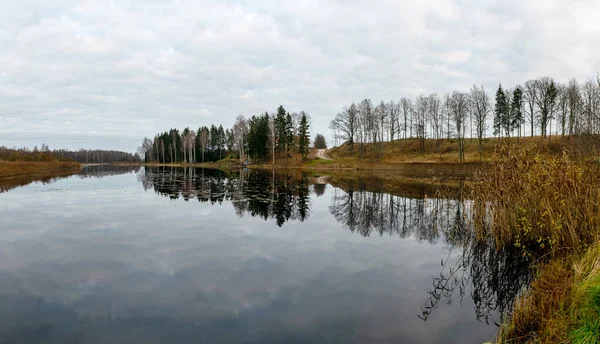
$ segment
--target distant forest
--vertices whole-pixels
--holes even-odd
[[[217,161],[228,156],[236,158],[243,162],[249,160],[264,160],[277,154],[286,158],[293,152],[301,155],[303,159],[307,159],[310,142],[310,116],[303,111],[290,113],[283,106],[279,106],[275,114],[266,113],[246,119],[243,115],[238,116],[233,127],[225,129],[220,125],[203,126],[196,131],[186,128],[181,132],[177,129],[171,129],[167,132],[157,134],[153,139],[145,138],[138,152],[146,162],[173,163],[187,163]]]
[[[33,150],[26,148],[8,148],[0,145],[0,160],[13,161],[75,161],[81,163],[103,163],[126,162],[141,162],[142,160],[139,155],[126,152],[109,150],[89,150],[81,149],[77,151],[72,151],[63,149],[57,150],[51,150],[47,145],[43,144],[40,149],[36,146]]]

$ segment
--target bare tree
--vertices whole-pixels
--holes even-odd
[[[359,124],[359,110],[355,103],[353,103],[349,106],[344,108],[336,117],[332,124],[339,132],[343,140],[346,140],[350,145],[350,151],[352,151],[358,130]]]
[[[419,139],[420,147],[421,152],[424,152],[425,148],[426,128],[426,117],[429,110],[428,98],[420,95],[416,98],[415,105],[413,114],[414,120],[414,125],[416,137]]]
[[[402,114],[403,122],[403,138],[407,139],[407,136],[409,128],[409,117],[411,116],[412,112],[412,102],[410,99],[406,98],[402,98],[400,101],[400,105]]]
[[[360,118],[360,128],[362,132],[361,145],[361,149],[364,149],[364,142],[373,142],[373,133],[375,126],[375,113],[373,105],[370,99],[365,99],[361,101],[359,108]]]
[[[598,132],[598,110],[600,106],[600,97],[598,89],[595,82],[596,81],[588,80],[582,86],[582,118],[585,122],[585,132],[589,134]]]
[[[275,165],[275,151],[277,143],[277,127],[276,116],[275,114],[271,114],[269,118],[269,128],[270,144],[272,151],[272,164]]]
[[[202,154],[202,162],[205,162],[205,152],[207,148],[209,141],[209,134],[208,129],[205,127],[201,129],[199,143],[200,141],[200,146]]]
[[[536,85],[537,84],[536,80],[529,80],[525,83],[524,90],[524,98],[527,104],[527,119],[530,124],[531,132],[530,134],[532,138],[534,135],[534,128],[535,120],[536,116],[535,111],[538,95],[538,89]]]
[[[470,109],[473,117],[475,121],[476,132],[479,143],[479,148],[480,162],[482,159],[482,145],[486,130],[487,130],[487,118],[491,110],[491,104],[489,95],[486,92],[483,86],[478,87],[475,85],[471,88],[470,99]]]
[[[556,99],[556,87],[552,78],[545,77],[536,81],[535,84],[537,90],[536,103],[539,112],[538,116],[542,137],[547,137],[547,128],[549,123],[552,118]]]
[[[565,136],[567,132],[569,119],[569,109],[568,90],[568,86],[563,85],[559,84],[557,88],[558,93],[557,98],[558,118],[561,131],[561,134],[563,145],[565,140]]]
[[[241,113],[236,119],[233,129],[234,140],[236,148],[239,152],[240,162],[243,163],[246,161],[245,156],[246,138],[248,133],[248,124],[244,116]]]
[[[153,155],[154,145],[153,141],[146,137],[144,137],[142,144],[140,148],[138,151],[142,159],[146,161],[153,161]]]
[[[569,119],[568,130],[569,136],[574,135],[578,129],[577,128],[578,124],[577,120],[581,111],[581,93],[579,85],[574,78],[569,80],[569,84],[567,90],[568,105],[569,111]]]
[[[429,120],[431,124],[432,133],[432,137],[436,140],[436,149],[439,154],[441,152],[440,147],[441,131],[442,123],[443,123],[441,107],[441,102],[439,96],[435,93],[429,96],[427,101],[428,107]]]
[[[459,159],[462,163],[465,160],[464,155],[464,144],[465,124],[469,109],[468,95],[465,93],[454,91],[450,99],[450,109],[452,117],[454,122],[458,140],[459,146]]]

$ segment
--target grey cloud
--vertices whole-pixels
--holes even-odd
[[[343,106],[366,97],[375,101],[413,97],[421,93],[443,93],[477,84],[492,88],[499,82],[511,86],[531,78],[549,75],[561,80],[594,76],[600,69],[600,30],[594,15],[600,11],[600,3],[593,1],[506,1],[501,3],[469,0],[400,1],[213,1],[93,2],[63,1],[51,2],[26,0],[0,3],[0,128],[0,145],[31,146],[45,142],[57,148],[106,148],[133,151],[142,138],[173,127],[196,127],[212,123],[230,126],[238,114],[251,115],[274,110],[280,103],[293,111],[306,110],[313,118],[313,131],[328,134],[328,122]]]

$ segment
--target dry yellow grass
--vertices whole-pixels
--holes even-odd
[[[383,143],[383,159],[379,159],[380,155],[378,151],[380,144],[375,145],[369,144],[365,145],[362,160],[359,156],[359,145],[355,143],[352,152],[348,143],[331,149],[329,153],[336,162],[350,164],[365,164],[371,161],[388,164],[412,162],[453,163],[459,163],[458,141],[454,139],[435,140],[431,139],[425,140],[425,147],[423,152],[420,148],[420,141],[416,139],[401,139]],[[502,138],[486,138],[482,144],[483,161],[491,161],[496,145],[503,143],[512,143],[526,150],[535,149],[542,154],[556,155],[561,153],[563,147],[571,144],[569,140],[563,141],[560,136],[552,136],[544,139],[540,137]],[[478,140],[467,138],[465,142],[465,162],[479,162],[479,147]]]
[[[0,178],[5,177],[11,177],[31,175],[46,175],[54,173],[58,173],[68,171],[76,171],[80,168],[80,164],[75,162],[65,162],[53,161],[41,162],[19,161],[0,161]]]

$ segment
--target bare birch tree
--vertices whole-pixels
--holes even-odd
[[[489,96],[482,85],[479,87],[472,85],[470,96],[470,110],[475,121],[476,133],[479,144],[479,150],[480,162],[482,159],[482,146],[484,137],[487,130],[487,119],[491,109],[491,104]]]

